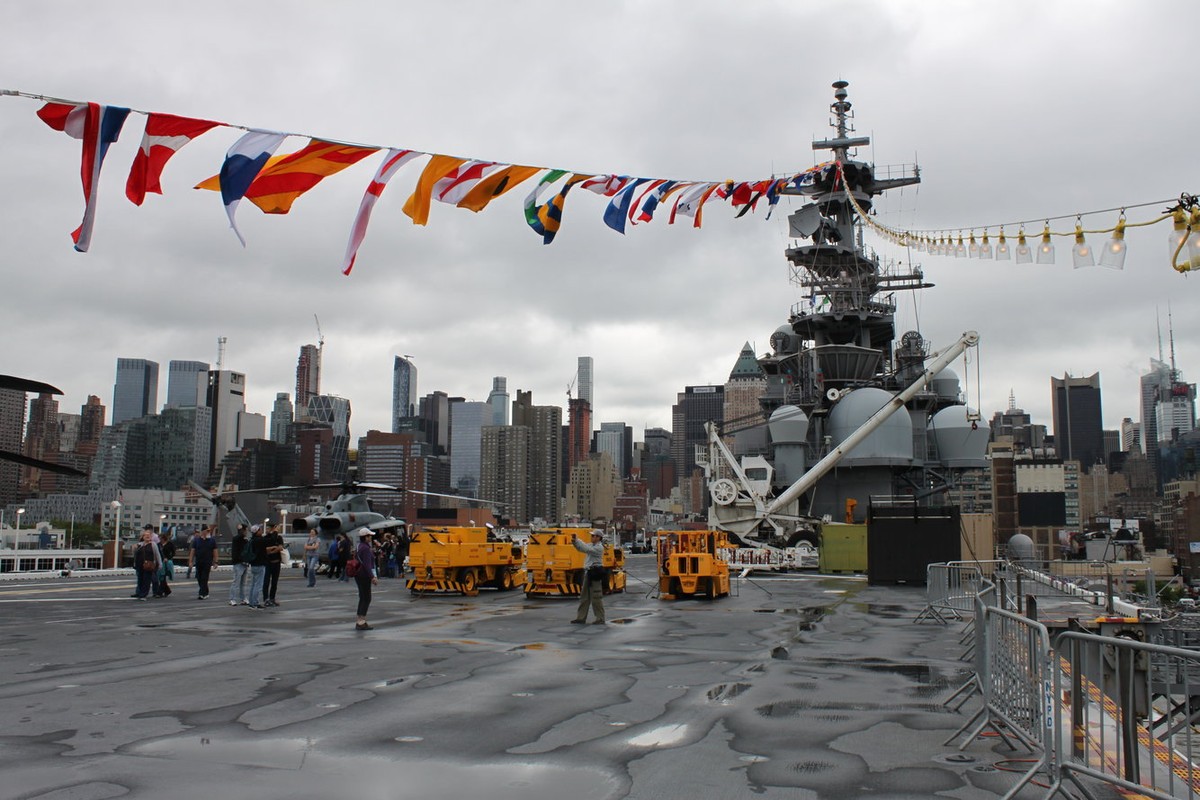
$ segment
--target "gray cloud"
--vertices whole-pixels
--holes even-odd
[[[524,3],[519,8],[478,2],[249,5],[215,1],[183,10],[143,1],[106,7],[51,1],[12,8],[0,38],[5,87],[355,141],[566,168],[691,179],[757,178],[814,164],[810,139],[826,136],[831,80],[847,78],[860,132],[874,138],[866,157],[884,165],[920,160],[925,183],[880,201],[877,220],[900,227],[956,229],[1029,219],[1033,235],[1044,217],[1169,198],[1198,187],[1188,144],[1198,116],[1169,56],[1189,51],[1200,13],[1192,3],[1009,3],[999,7],[936,2],[855,2],[829,7],[794,2]],[[710,206],[703,231],[658,220],[618,236],[602,225],[603,199],[573,191],[557,242],[547,247],[523,224],[520,187],[478,215],[435,204],[428,227],[416,227],[399,211],[422,167],[407,165],[382,197],[352,277],[337,272],[351,219],[377,160],[364,161],[312,190],[286,217],[265,216],[247,202],[237,216],[250,246],[237,244],[216,194],[190,188],[216,171],[237,130],[213,130],[177,155],[164,174],[165,194],[134,208],[122,192],[144,120],[132,115],[106,163],[92,253],[73,253],[68,235],[82,216],[77,143],[41,124],[30,100],[0,97],[0,252],[5,288],[0,316],[11,336],[3,370],[62,385],[67,410],[94,392],[109,404],[116,357],[215,360],[217,336],[228,336],[227,366],[249,373],[251,410],[267,414],[275,391],[292,391],[297,348],[316,339],[315,312],[326,337],[324,389],[353,399],[355,432],[387,427],[392,355],[411,352],[419,368],[419,388],[483,399],[497,374],[543,403],[562,402],[579,354],[595,357],[598,418],[669,427],[674,394],[687,384],[724,381],[745,340],[761,350],[803,293],[788,282],[785,200],[770,222]],[[1011,389],[1019,404],[1049,423],[1050,375],[1102,373],[1107,427],[1137,415],[1137,377],[1157,350],[1154,311],[1172,304],[1179,364],[1195,379],[1191,344],[1200,334],[1190,280],[1166,266],[1166,225],[1130,231],[1126,270],[1071,270],[1068,239],[1057,239],[1058,265],[1043,267],[911,255],[867,233],[883,258],[918,261],[937,288],[899,301],[898,330],[917,328],[938,346],[973,327],[983,336],[978,363],[956,365],[985,414],[1005,406]],[[1084,220],[1089,227],[1110,227],[1116,213]],[[1130,211],[1130,221],[1148,219],[1158,208]]]

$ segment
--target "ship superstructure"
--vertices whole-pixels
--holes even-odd
[[[921,380],[936,356],[918,331],[905,332],[896,344],[896,293],[931,288],[919,268],[886,266],[863,246],[861,216],[871,212],[874,198],[885,191],[920,183],[916,164],[881,170],[852,156],[855,149],[870,144],[869,137],[854,137],[846,81],[834,82],[833,138],[813,142],[814,150],[831,152],[830,161],[808,172],[811,180],[790,182],[784,192],[810,201],[789,216],[790,236],[797,242],[785,251],[793,282],[805,295],[770,337],[771,352],[758,360],[769,382],[760,403],[768,433],[767,454],[734,460],[720,439],[732,431],[713,431],[707,463],[710,492],[710,524],[746,535],[793,541],[809,527],[805,520],[825,517],[842,520],[854,506],[901,496],[914,503],[943,495],[949,471],[983,466],[988,434],[964,405],[957,376],[941,358],[934,373]],[[852,437],[862,440],[821,467],[824,475],[783,507],[778,499],[795,494],[795,484]],[[875,421],[875,414],[910,386],[902,410]],[[871,430],[864,436],[855,435],[870,420]]]

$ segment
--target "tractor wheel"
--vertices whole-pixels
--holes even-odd
[[[478,579],[476,571],[472,568],[465,568],[460,571],[458,581],[462,587],[462,591],[464,595],[472,596],[478,593]]]
[[[507,568],[502,568],[496,582],[499,590],[502,591],[510,591],[513,587],[513,579],[512,574]]]

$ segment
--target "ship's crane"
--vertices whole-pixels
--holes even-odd
[[[851,451],[926,386],[937,374],[978,341],[978,333],[968,330],[957,341],[940,353],[936,354],[911,384],[896,395],[786,489],[774,497],[768,496],[769,488],[760,481],[752,480],[721,439],[716,425],[710,422],[706,426],[710,449],[709,462],[712,466],[722,459],[734,477],[715,479],[710,485],[714,503],[710,520],[716,527],[740,535],[748,534],[766,525],[774,529],[776,536],[780,536],[792,525],[801,520],[798,500]],[[830,390],[839,400],[844,391]]]

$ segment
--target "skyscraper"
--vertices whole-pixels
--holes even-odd
[[[294,420],[294,410],[288,392],[279,392],[276,396],[270,419],[270,439],[280,444],[287,444],[289,429]]]
[[[530,428],[530,437],[527,484],[527,506],[528,520],[540,519],[548,523],[559,521],[561,516],[561,502],[563,487],[561,463],[562,443],[562,409],[557,406],[543,406],[533,405],[531,392],[517,390],[517,400],[513,404],[513,427],[521,426]]]
[[[316,345],[306,344],[301,347],[298,360],[296,374],[295,408],[298,414],[303,415],[307,410],[311,398],[320,394],[321,350]]]
[[[493,385],[487,401],[492,410],[491,425],[508,425],[510,421],[509,412],[509,395],[507,391],[506,378],[498,376],[493,378]]]
[[[767,446],[763,412],[760,401],[767,388],[767,378],[755,355],[753,347],[746,341],[724,386],[724,400],[723,419],[730,430],[723,435],[735,456],[765,452]]]
[[[112,420],[113,425],[132,419],[137,419],[156,412],[157,405],[158,377],[159,366],[157,362],[134,358],[118,358],[114,388]]]
[[[632,429],[623,422],[606,422],[600,424],[600,429],[594,434],[594,452],[605,452],[610,455],[619,477],[623,479],[629,476],[632,459]]]
[[[29,402],[29,415],[22,452],[26,457],[55,463],[59,462],[58,402],[51,393],[42,393]],[[21,479],[21,494],[26,497],[55,491],[55,473],[23,465]]]
[[[206,405],[209,364],[204,362],[171,360],[169,364],[167,399],[166,406],[176,408],[185,408]]]
[[[245,401],[246,379],[244,374],[228,370],[213,370],[208,373],[208,382],[206,404],[211,410],[211,431],[209,455],[209,464],[218,464],[228,452],[239,448],[243,437],[239,428],[241,421],[240,417],[245,411]]]
[[[577,396],[587,401],[589,407],[594,408],[594,400],[593,393],[594,389],[593,370],[593,358],[589,356],[579,356],[577,370],[578,392]]]
[[[587,459],[591,448],[591,408],[589,402],[577,397],[569,400],[568,438],[567,438],[565,470],[568,476],[572,473],[576,465]]]
[[[677,402],[672,409],[672,457],[675,463],[677,480],[681,482],[690,477],[696,465],[696,446],[707,446],[707,435],[704,423],[711,421],[720,424],[724,422],[724,385],[710,385],[705,386],[689,386],[677,396]]]
[[[333,480],[339,481],[347,479],[349,455],[351,404],[348,399],[331,395],[319,395],[310,398],[307,416],[311,421],[328,425],[332,430],[332,452],[329,457]]]
[[[1064,461],[1078,461],[1083,472],[1090,472],[1092,465],[1105,462],[1107,454],[1104,453],[1100,381],[1098,372],[1088,377],[1073,378],[1066,374],[1062,379],[1052,377],[1052,398],[1055,445],[1059,457]]]
[[[15,453],[21,452],[26,409],[26,394],[21,391],[0,388],[0,450]],[[0,459],[0,507],[18,501],[20,468],[16,462]]]
[[[394,360],[393,375],[392,422],[392,433],[399,432],[402,427],[400,423],[401,419],[416,416],[417,392],[417,370],[414,364],[408,358],[397,355]]]
[[[481,465],[481,432],[484,425],[491,420],[491,408],[486,402],[450,401],[450,484],[453,492],[468,497],[478,497]]]
[[[529,462],[532,430],[527,426],[493,425],[482,427],[480,497],[501,503],[503,515],[520,523],[529,521],[528,495]]]

